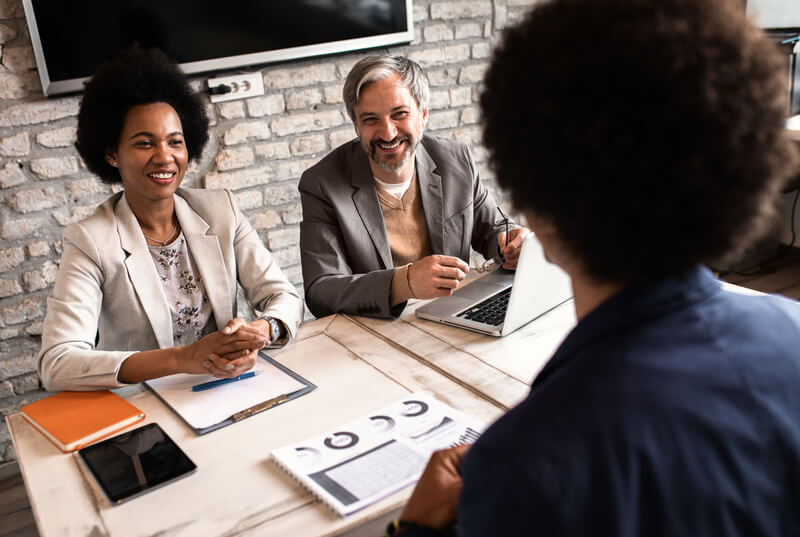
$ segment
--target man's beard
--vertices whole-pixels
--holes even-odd
[[[396,172],[404,167],[414,153],[419,141],[406,136],[403,141],[407,142],[406,150],[398,163],[384,161],[378,153],[377,146],[380,142],[386,144],[387,142],[381,140],[369,142],[369,145],[362,141],[362,146],[376,164],[385,171],[390,172]],[[396,138],[387,144],[395,143],[400,137],[394,137]]]

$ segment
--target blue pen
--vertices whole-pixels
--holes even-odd
[[[247,372],[235,377],[219,379],[199,384],[192,386],[191,391],[196,392],[211,389],[221,385],[246,379],[251,378],[261,373],[262,373],[261,369]]]

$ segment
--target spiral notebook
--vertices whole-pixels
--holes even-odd
[[[270,452],[274,462],[341,517],[351,514],[416,482],[424,469],[430,456],[434,450],[476,441],[484,427],[462,413],[438,401],[426,393],[413,393],[381,409],[326,433]]]

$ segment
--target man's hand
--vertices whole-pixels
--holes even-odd
[[[463,484],[460,473],[460,469],[463,458],[470,446],[464,445],[453,448],[438,451],[433,454],[412,495],[401,514],[400,519],[439,530],[443,530],[454,523],[457,516],[459,495]]]
[[[508,269],[515,269],[517,265],[523,241],[530,231],[526,228],[516,228],[508,230],[508,243],[506,246],[506,232],[498,234],[498,243],[502,256],[504,257],[503,268]]]
[[[408,281],[410,289],[416,298],[425,299],[450,295],[458,286],[460,281],[464,279],[469,268],[464,261],[456,257],[441,255],[430,255],[410,265],[408,269]]]

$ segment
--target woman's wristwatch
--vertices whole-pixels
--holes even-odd
[[[279,340],[281,339],[282,335],[281,323],[277,320],[270,316],[266,316],[262,318],[269,323],[270,327],[270,340],[271,344],[275,344]]]

